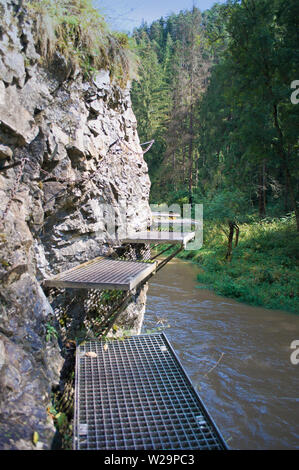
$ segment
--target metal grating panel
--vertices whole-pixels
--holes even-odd
[[[76,364],[74,437],[74,449],[148,450],[225,449],[225,444],[219,432],[209,416],[166,338],[164,334],[134,336],[121,341],[101,342],[94,341],[86,343],[77,349]]]
[[[122,243],[164,243],[175,244],[180,243],[185,245],[196,236],[194,232],[185,232],[187,233],[179,232],[153,231],[144,231],[142,232],[138,232],[131,234],[126,238],[122,239]]]
[[[202,225],[201,221],[190,219],[183,219],[181,218],[177,219],[161,218],[162,219],[155,220],[152,226],[156,226],[163,227],[163,223],[165,227],[174,226],[185,226],[183,225],[191,226]]]
[[[166,217],[173,218],[180,217],[180,213],[168,212],[152,212],[152,217],[155,218]]]
[[[44,281],[44,284],[49,287],[66,288],[107,289],[112,289],[131,290],[140,283],[156,269],[156,263],[148,263],[114,260],[100,257],[75,267],[52,278]]]

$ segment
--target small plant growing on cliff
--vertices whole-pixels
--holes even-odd
[[[10,263],[4,259],[0,259],[0,263],[2,266],[3,267],[9,267],[10,265]]]
[[[36,28],[36,39],[40,54],[45,59],[51,62],[56,52],[61,53],[72,67],[80,67],[86,75],[90,75],[95,71],[101,69],[109,70],[112,77],[116,78],[120,85],[125,85],[133,70],[135,60],[130,48],[128,37],[124,34],[109,32],[103,16],[92,5],[92,0],[25,0],[25,4],[28,8],[29,13],[35,22]]]
[[[57,339],[58,337],[58,333],[54,326],[52,325],[48,322],[47,324],[46,322],[46,341],[49,342],[53,339]]]

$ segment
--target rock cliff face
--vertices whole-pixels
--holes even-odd
[[[34,449],[31,439],[33,431],[39,432],[39,448],[49,448],[53,437],[54,428],[45,411],[50,400],[51,387],[58,382],[63,359],[54,334],[47,342],[47,324],[54,313],[41,283],[44,278],[100,255],[110,253],[115,244],[107,218],[118,214],[121,208],[129,229],[145,229],[150,219],[150,211],[148,203],[150,183],[136,129],[136,120],[132,111],[129,89],[122,89],[110,80],[108,72],[101,70],[89,81],[84,80],[79,70],[71,72],[64,58],[57,53],[49,66],[43,65],[35,44],[33,26],[20,2],[0,0],[0,224],[0,409],[1,432],[0,449]],[[131,327],[140,328],[145,301],[145,291],[136,294],[134,303],[122,317],[131,319]],[[3,171],[3,166],[18,165]]]

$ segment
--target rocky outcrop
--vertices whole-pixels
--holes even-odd
[[[52,307],[42,288],[44,278],[100,255],[112,252],[117,242],[107,220],[117,218],[119,230],[126,223],[129,230],[145,229],[151,217],[148,202],[150,184],[146,164],[143,157],[136,129],[136,120],[132,110],[129,89],[123,89],[111,82],[108,71],[99,71],[92,80],[84,80],[79,70],[70,72],[65,59],[57,53],[50,64],[44,66],[35,45],[32,25],[19,1],[0,0],[1,25],[0,36],[0,275],[1,282],[0,301],[0,414],[1,426],[0,449],[50,448],[55,428],[47,413],[52,386],[58,383],[63,359],[51,321],[54,316]],[[145,302],[145,289],[135,295],[134,303],[122,314],[122,321],[137,333],[140,328]],[[33,432],[38,432],[39,440],[34,446],[31,439]],[[4,171],[4,167],[13,163],[18,165]]]

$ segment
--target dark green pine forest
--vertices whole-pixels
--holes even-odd
[[[298,312],[298,241],[299,219],[298,205],[299,93],[299,5],[297,0],[242,0],[218,4],[203,13],[196,6],[190,11],[183,11],[141,26],[132,33],[139,62],[139,79],[133,82],[132,92],[133,108],[138,121],[138,131],[142,143],[155,138],[155,143],[146,156],[152,183],[151,203],[204,204],[204,245],[201,250],[184,252],[182,256],[198,263],[201,268],[199,278],[201,284],[215,289],[218,293],[252,304]]]

